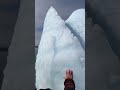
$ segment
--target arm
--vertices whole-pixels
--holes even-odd
[[[64,87],[65,85],[64,90],[75,90],[75,84],[73,80],[74,79],[66,79],[64,83]]]
[[[75,90],[75,84],[73,80],[73,72],[71,70],[67,70],[66,73],[66,75],[64,83],[64,90]]]

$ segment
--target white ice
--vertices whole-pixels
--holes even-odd
[[[85,51],[85,9],[78,9],[77,11],[76,9],[66,21],[66,25],[70,28],[71,28],[71,31],[76,35],[79,40],[81,44]]]
[[[72,21],[72,19],[71,18],[66,21],[66,22],[63,20],[61,18],[53,7],[52,7],[48,10],[44,23],[44,27],[41,39],[38,50],[38,53],[36,59],[36,63],[35,67],[36,71],[36,86],[37,90],[42,89],[49,88],[53,90],[64,90],[64,80],[65,72],[68,68],[69,69],[73,70],[74,74],[74,76],[73,78],[75,82],[76,88],[76,90],[85,90],[85,72],[84,67],[85,67],[83,63],[84,62],[85,54],[84,50],[81,45],[80,38],[79,40],[77,35],[76,37],[74,33],[75,31],[84,41],[84,33],[82,36],[81,34],[81,30],[83,32],[84,32],[83,30],[84,29],[79,29],[84,27],[83,24],[82,25],[77,25],[83,23],[77,23],[78,22],[82,19],[82,16],[80,16],[79,20],[77,20],[75,23],[75,19]],[[77,12],[81,11],[81,9],[80,9],[76,12],[75,16],[79,16]],[[70,26],[76,23],[77,26]],[[74,14],[73,12],[72,17]],[[80,34],[78,33],[80,32]]]

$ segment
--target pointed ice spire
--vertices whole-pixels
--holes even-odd
[[[57,11],[52,7],[54,6],[51,6],[46,15],[46,17],[44,23],[44,30],[47,30],[45,29],[48,25],[53,24],[55,24],[51,26],[55,27],[53,26],[55,25],[59,25],[57,24],[60,22],[64,23],[65,23],[58,14]],[[59,22],[58,22],[58,21],[59,21]]]
[[[54,6],[51,6],[47,13],[48,14],[52,15],[53,14],[58,14],[57,11],[52,7]]]

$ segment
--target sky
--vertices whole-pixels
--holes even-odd
[[[35,45],[38,46],[39,44],[42,33],[44,21],[46,14],[49,8],[52,6],[56,9],[58,13],[61,17],[64,21],[65,20],[70,16],[72,12],[76,10],[76,9],[85,8],[85,0],[35,0]]]

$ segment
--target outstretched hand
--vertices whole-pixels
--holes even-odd
[[[64,78],[65,79],[73,79],[73,71],[69,69],[70,70],[66,70],[66,74]]]

